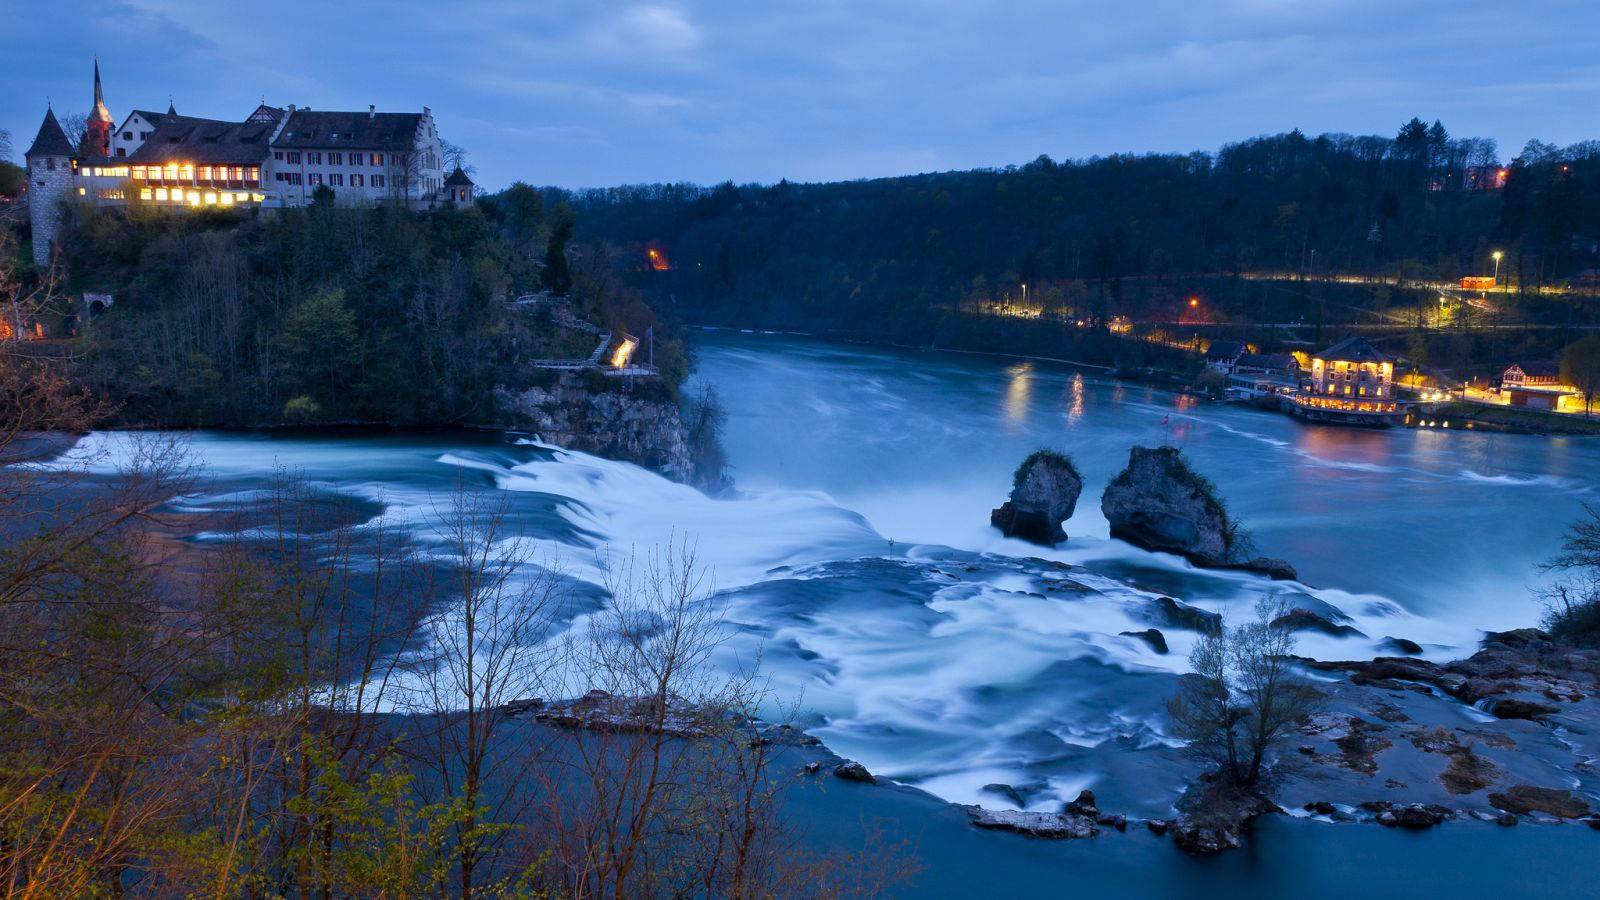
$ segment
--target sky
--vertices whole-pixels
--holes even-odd
[[[1215,150],[1226,142],[1292,130],[1392,135],[1412,116],[1442,120],[1454,136],[1494,137],[1507,160],[1530,138],[1563,145],[1600,136],[1600,3],[1552,0],[1491,3],[1480,0],[989,0],[644,0],[331,0],[280,0],[267,4],[188,0],[80,0],[10,5],[0,56],[0,127],[12,131],[15,162],[34,137],[49,99],[59,113],[86,112],[92,101],[92,64],[98,54],[108,106],[119,122],[131,108],[164,110],[170,98],[182,114],[239,120],[260,102],[335,110],[433,111],[444,138],[467,149],[479,183],[492,191],[517,180],[573,188],[656,182],[755,182],[839,180],[1020,164],[1046,153],[1057,160],[1123,152]]]

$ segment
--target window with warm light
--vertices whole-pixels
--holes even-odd
[[[141,188],[140,196],[142,200],[152,200],[152,189],[148,188]]]
[[[177,164],[168,164],[164,170],[164,180],[177,180],[179,170]]]
[[[199,192],[187,192],[187,202],[191,205],[200,205],[201,200]]]
[[[195,167],[192,165],[184,165],[180,167],[180,179],[184,181],[193,181],[195,174]]]
[[[164,201],[168,199],[168,190],[165,188],[158,188],[155,192],[155,199],[157,200]]]
[[[231,205],[234,201],[234,195],[229,193],[224,193],[220,195],[220,202],[224,205]]]

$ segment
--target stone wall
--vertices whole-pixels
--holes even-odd
[[[52,245],[60,229],[63,207],[75,193],[75,183],[69,159],[56,158],[56,168],[49,169],[45,158],[28,159],[28,191],[30,220],[32,231],[33,258],[36,265],[43,266],[49,262]]]

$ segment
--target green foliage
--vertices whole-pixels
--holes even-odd
[[[1052,467],[1068,470],[1074,478],[1081,480],[1081,475],[1074,461],[1071,456],[1051,448],[1040,448],[1025,458],[1014,473],[1013,482],[1014,488],[1019,488],[1036,462],[1043,460]]]
[[[1593,405],[1595,395],[1600,392],[1600,337],[1589,335],[1569,345],[1563,353],[1560,365],[1560,374],[1563,382],[1573,386],[1584,397],[1586,414]]]
[[[73,290],[107,291],[118,297],[110,311],[82,330],[86,381],[123,402],[125,419],[186,426],[327,421],[445,424],[499,421],[492,391],[500,384],[516,390],[535,375],[530,359],[589,357],[595,336],[557,324],[547,304],[531,313],[507,302],[541,287],[549,267],[540,268],[550,234],[540,193],[522,184],[469,208],[415,213],[388,207],[342,207],[330,202],[263,215],[238,209],[173,213],[149,203],[79,211],[62,238]],[[562,244],[559,258],[584,260],[561,277],[574,292],[573,311],[597,325],[639,334],[654,326],[656,362],[667,372],[669,398],[691,363],[636,291],[619,284],[612,256]],[[552,215],[558,244],[571,239],[576,224],[570,209],[558,208]]]

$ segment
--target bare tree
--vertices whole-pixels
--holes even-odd
[[[87,135],[88,116],[83,113],[68,113],[58,117],[58,122],[75,152],[79,152]]]
[[[1181,678],[1178,692],[1164,701],[1176,735],[1186,740],[1190,751],[1217,771],[1231,785],[1248,789],[1261,783],[1269,754],[1284,742],[1294,721],[1321,708],[1321,696],[1294,663],[1295,634],[1280,622],[1290,611],[1282,600],[1269,596],[1257,604],[1255,620],[1236,626],[1225,626],[1201,637],[1189,658],[1193,672]]]
[[[462,477],[442,511],[440,530],[447,556],[442,565],[430,567],[425,592],[434,608],[423,626],[424,670],[407,703],[420,727],[412,751],[431,769],[429,781],[438,792],[435,802],[457,803],[461,811],[452,833],[454,875],[461,900],[469,900],[494,884],[520,878],[528,860],[496,865],[505,824],[517,822],[527,808],[531,786],[506,767],[517,757],[508,748],[509,736],[503,728],[511,700],[531,700],[545,684],[556,660],[548,641],[553,612],[566,587],[554,559],[536,565],[522,536],[513,531],[508,497],[471,489]]]

